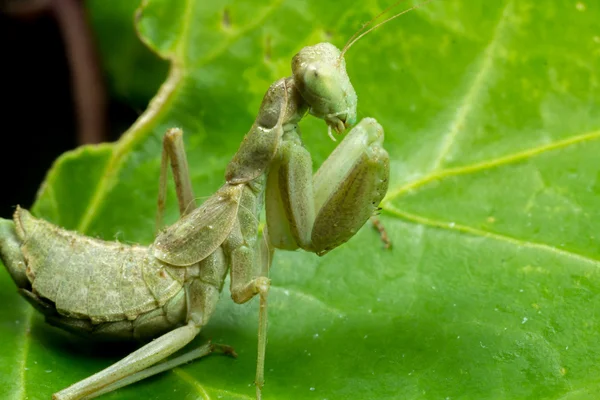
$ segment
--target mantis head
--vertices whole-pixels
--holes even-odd
[[[309,105],[311,114],[324,120],[330,128],[340,133],[356,122],[357,96],[346,71],[345,62],[340,50],[330,43],[320,43],[316,45],[305,47],[292,58],[292,71],[296,85],[303,98]]]
[[[346,71],[344,55],[351,46],[363,37],[384,24],[404,14],[421,7],[434,0],[426,0],[394,15],[372,26],[368,30],[362,31],[372,25],[380,17],[404,1],[398,0],[368,22],[348,40],[342,51],[330,43],[322,43],[304,48],[292,58],[292,70],[297,89],[310,108],[310,113],[319,118],[324,119],[329,128],[329,135],[335,141],[331,133],[332,129],[340,133],[356,122],[357,96]]]

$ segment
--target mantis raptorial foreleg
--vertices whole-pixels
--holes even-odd
[[[323,164],[313,178],[310,155],[302,146],[296,132],[288,132],[288,137],[282,145],[281,161],[270,172],[267,193],[267,219],[271,236],[275,233],[280,237],[273,237],[274,243],[293,244],[285,248],[299,247],[322,255],[348,240],[372,215],[376,210],[379,202],[387,190],[389,171],[389,158],[387,153],[381,146],[383,139],[383,129],[373,118],[365,118],[351,131]]]
[[[363,118],[348,134],[344,140],[321,166],[314,177],[314,187],[316,218],[312,233],[313,252],[322,255],[350,239],[378,209],[379,204],[387,191],[389,180],[389,155],[382,146],[384,138],[383,128],[374,118]]]

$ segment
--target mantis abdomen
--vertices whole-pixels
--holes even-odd
[[[35,218],[27,210],[17,208],[14,218],[15,223],[11,242],[20,246],[23,262],[13,263],[11,271],[27,278],[18,284],[24,297],[45,314],[48,322],[71,331],[111,339],[136,339],[147,340],[186,322],[186,308],[184,288],[186,269],[171,267],[153,257],[148,247],[103,241],[60,228],[43,220]],[[9,245],[6,236],[3,245]],[[4,220],[5,225],[13,222]]]

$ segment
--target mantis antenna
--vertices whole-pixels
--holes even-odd
[[[354,40],[364,29],[371,25],[371,24],[389,11],[397,6],[401,3],[405,1],[406,0],[398,0],[397,2],[389,6],[380,13],[367,22],[362,25],[360,29],[359,29],[350,37],[346,43],[346,44],[343,49],[342,54],[347,50],[348,44]]]
[[[384,24],[398,17],[411,11],[422,7],[435,0],[428,0],[418,4],[400,12],[381,22],[373,26],[369,30],[359,33],[364,29],[370,25],[381,16],[390,10],[394,8],[405,0],[400,0],[387,8],[379,14],[366,23],[349,39],[347,43],[342,50],[339,58],[340,62],[344,55],[351,46],[363,37],[372,31]]]

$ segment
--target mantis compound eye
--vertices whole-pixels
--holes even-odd
[[[302,96],[309,106],[311,114],[324,120],[330,127],[338,132],[344,131],[346,127],[353,125],[356,121],[357,96],[347,74],[344,59],[340,57],[341,51],[329,43],[321,43],[314,46],[305,47],[292,59],[292,69],[296,85]]]

